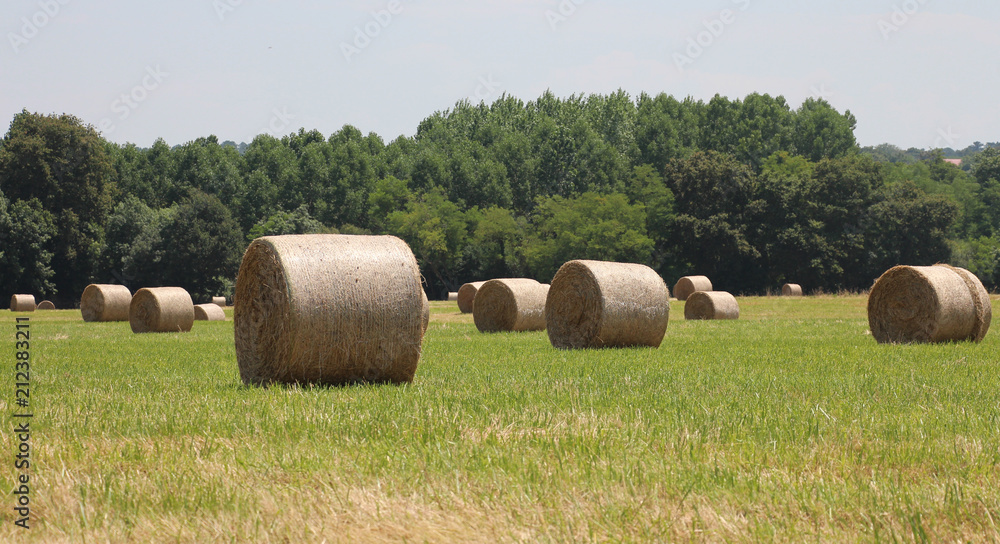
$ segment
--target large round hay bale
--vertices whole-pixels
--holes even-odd
[[[518,279],[496,279],[485,282],[476,293],[473,311],[474,322],[480,332],[515,332],[538,331],[546,329],[545,310],[547,290],[542,284],[532,279],[516,278]]]
[[[461,313],[473,313],[474,309],[474,300],[478,291],[485,282],[473,282],[471,283],[467,283],[461,286],[457,294],[457,301]]]
[[[132,295],[129,289],[123,285],[103,284],[91,284],[86,287],[81,297],[80,305],[82,316],[85,322],[97,322],[128,321]]]
[[[734,320],[739,318],[739,306],[735,297],[728,292],[714,291],[707,292],[703,291],[697,291],[688,296],[685,305],[685,320]]]
[[[452,302],[457,302],[458,298],[458,293],[456,292],[448,292],[448,294],[447,301]]]
[[[36,307],[35,299],[33,295],[21,294],[16,294],[12,296],[10,304],[10,310],[14,312],[31,312],[35,311]]]
[[[212,297],[212,299],[211,303],[216,305],[220,307],[221,308],[225,308],[227,305],[226,298],[221,296],[215,296],[217,297]]]
[[[425,334],[429,324],[430,311],[429,302],[425,292],[421,289],[422,297],[422,309],[421,316],[422,328]]]
[[[129,320],[131,328],[134,333],[167,332],[187,332],[191,330],[195,315],[193,302],[189,294],[185,289],[178,287],[141,288],[132,298],[129,311]]]
[[[212,303],[207,304],[194,305],[194,321],[225,321],[225,314],[222,308],[216,304]]]
[[[553,278],[546,302],[546,320],[549,339],[555,348],[570,349],[640,346],[659,347],[665,334],[669,318],[669,290],[660,276],[651,268],[638,264],[575,260],[564,264]]]
[[[46,300],[41,301],[43,302],[38,303],[36,310],[55,310],[56,308],[53,302]]]
[[[236,351],[241,378],[246,383],[311,383],[337,385],[364,382],[404,383],[412,381],[421,354],[425,301],[419,267],[407,243],[393,236],[326,235],[316,234],[263,237],[253,241],[245,252],[236,282],[234,316]]]
[[[793,284],[787,283],[782,286],[782,297],[799,297],[803,296],[803,291],[802,287],[798,284]]]
[[[969,340],[979,342],[986,336],[991,322],[992,310],[989,295],[978,278],[967,270],[946,265],[929,266],[897,266],[883,274],[872,287],[868,302],[868,318],[873,337],[880,343],[932,343]]]
[[[693,293],[697,291],[712,291],[713,287],[711,282],[707,276],[686,276],[681,278],[675,285],[674,290],[674,296],[680,301],[684,301]]]

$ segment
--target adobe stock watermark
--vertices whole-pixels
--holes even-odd
[[[138,107],[149,98],[150,94],[160,87],[170,73],[164,72],[158,64],[155,68],[147,65],[145,74],[141,79],[140,83],[131,88],[128,92],[123,93],[111,103],[110,108],[119,122],[127,120]],[[106,116],[99,124],[99,130],[104,134],[110,134],[117,128],[114,119]]]
[[[951,126],[946,129],[942,128],[937,131],[937,136],[933,144],[929,149],[943,149],[946,147],[951,148],[955,148],[956,145],[960,136],[954,132]]]
[[[474,97],[478,102],[483,102],[495,94],[501,87],[503,83],[495,80],[493,74],[491,73],[486,76],[480,76],[478,79],[478,86],[475,88]]]
[[[817,86],[815,85],[811,87],[811,97],[818,100],[823,100],[828,102],[834,97],[834,93],[832,90],[828,89],[825,83]]]
[[[894,5],[891,15],[878,21],[878,26],[885,42],[889,41],[891,37],[910,21],[930,0],[906,0],[900,5]]]
[[[21,17],[21,24],[20,33],[8,32],[8,39],[15,54],[20,52],[21,48],[29,44],[31,40],[37,36],[41,30],[45,27],[62,12],[62,7],[68,4],[70,0],[40,0],[38,3],[39,9],[29,17]]]
[[[692,64],[703,55],[705,51],[714,45],[719,38],[725,33],[726,29],[737,21],[738,13],[732,9],[727,8],[722,10],[717,18],[702,22],[705,29],[688,38],[686,46],[682,51],[673,53],[673,59],[679,71],[683,73],[685,66]],[[752,0],[731,0],[737,7],[738,11],[745,12],[750,6]]]
[[[244,138],[245,142],[250,143],[258,136],[266,134],[276,138],[280,138],[288,134],[292,126],[292,122],[296,117],[288,112],[287,106],[279,108],[275,107],[271,112],[271,116],[265,127],[259,130],[248,138]]]
[[[224,22],[227,15],[237,10],[236,9],[244,4],[244,0],[213,0],[212,4],[220,22]]]
[[[553,31],[557,30],[558,25],[567,21],[571,17],[577,13],[578,7],[586,2],[586,0],[561,0],[555,10],[550,9],[545,12],[546,18],[550,26]]]
[[[370,12],[371,19],[362,26],[356,26],[353,42],[342,42],[340,47],[346,62],[351,63],[355,56],[371,45],[393,21],[395,16],[403,12],[403,6],[401,0],[391,0],[386,4],[386,9]]]

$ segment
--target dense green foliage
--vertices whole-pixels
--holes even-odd
[[[26,290],[71,304],[89,281],[123,282],[132,287],[173,284],[188,288],[198,299],[225,292],[231,286],[246,242],[259,235],[322,232],[394,234],[408,241],[418,258],[433,297],[467,281],[506,276],[529,276],[548,282],[560,263],[575,257],[650,263],[670,282],[685,273],[710,274],[720,289],[746,293],[763,292],[791,280],[813,290],[864,289],[890,265],[949,261],[972,269],[994,288],[1000,275],[1000,152],[986,146],[965,156],[963,168],[946,162],[940,152],[919,157],[890,146],[859,150],[854,137],[855,117],[811,98],[795,110],[781,97],[753,94],[737,101],[718,96],[707,102],[644,94],[634,99],[621,91],[612,94],[558,98],[548,92],[530,103],[505,95],[491,104],[461,102],[420,122],[415,135],[388,142],[348,125],[330,136],[302,129],[279,139],[265,134],[240,147],[210,135],[172,148],[160,139],[147,149],[111,143],[73,117],[18,113],[0,144],[0,188],[6,199],[0,220],[10,223],[0,259],[17,262],[3,269],[5,291]]]

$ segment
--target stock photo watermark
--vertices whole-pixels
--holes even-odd
[[[157,90],[170,73],[164,72],[158,64],[155,68],[147,65],[145,73],[138,84],[112,101],[110,107],[119,122],[127,120],[139,106],[149,98],[150,94]],[[99,130],[106,135],[115,131],[117,127],[114,120],[110,117],[106,117],[99,123]]]
[[[559,24],[566,22],[571,17],[577,13],[578,7],[586,2],[586,0],[561,0],[555,10],[547,10],[545,14],[547,20],[552,30],[556,30]]]
[[[403,12],[403,6],[401,0],[390,0],[384,9],[370,12],[370,20],[363,25],[354,27],[355,34],[352,42],[341,42],[341,51],[345,59],[349,63],[353,62],[353,57],[359,54],[373,43],[393,21],[395,16]]]
[[[29,17],[22,17],[20,22],[22,23],[19,33],[9,32],[8,39],[15,54],[20,52],[21,48],[28,45],[39,33],[46,26],[62,12],[62,7],[68,4],[71,0],[40,0],[37,4],[39,9]]]
[[[728,8],[722,10],[716,18],[702,21],[704,29],[693,36],[688,38],[686,46],[682,51],[673,53],[673,59],[679,71],[683,73],[685,66],[691,65],[698,59],[723,36],[727,28],[735,23],[738,19],[738,12],[745,12],[750,6],[752,0],[731,0],[736,6],[736,10]]]
[[[883,37],[884,41],[888,42],[894,34],[900,31],[900,29],[912,20],[930,0],[906,0],[900,5],[894,5],[891,15],[878,21],[878,27]]]
[[[217,15],[220,22],[224,22],[227,15],[237,10],[236,9],[244,4],[244,0],[213,0],[213,7]]]
[[[942,128],[937,130],[937,136],[933,144],[929,149],[934,149],[955,148],[960,136],[954,132],[952,127],[950,126],[946,129]]]
[[[267,134],[276,138],[280,138],[289,133],[292,126],[292,122],[296,117],[288,112],[287,107],[276,107],[271,110],[271,115],[265,127],[259,130],[255,133],[243,139],[244,142],[250,143],[258,136]]]
[[[498,90],[500,90],[503,83],[495,80],[493,74],[478,77],[478,84],[475,89],[474,96],[475,99],[482,102],[496,94]]]

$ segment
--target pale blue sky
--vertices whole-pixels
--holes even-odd
[[[715,0],[706,2],[566,0],[379,0],[348,2],[253,0],[94,1],[76,0],[5,0],[0,6],[0,118],[5,125],[21,108],[44,113],[71,113],[100,128],[107,139],[147,146],[160,136],[172,145],[215,133],[222,140],[248,141],[261,132],[282,135],[302,127],[330,134],[348,123],[389,140],[414,133],[421,119],[464,98],[491,101],[505,92],[528,101],[550,88],[556,95],[607,93],[622,88],[634,96],[643,91],[708,99],[718,92],[736,99],[754,91],[785,96],[795,108],[808,96],[822,95],[841,111],[849,109],[860,119],[856,134],[862,146],[887,142],[905,147],[964,147],[976,140],[1000,142],[1000,4],[994,1],[892,0],[827,0],[808,3],[785,0]]]

